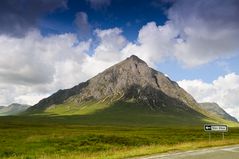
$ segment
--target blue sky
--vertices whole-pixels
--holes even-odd
[[[122,0],[40,0],[36,1],[26,0],[2,0],[0,8],[0,105],[7,105],[14,102],[32,104],[60,89],[69,88],[92,77],[103,70],[133,54],[139,56],[151,66],[167,75],[195,97],[198,102],[216,102],[229,112],[239,118],[239,100],[237,96],[239,92],[239,4],[237,0],[197,0]]]
[[[163,1],[133,0],[129,1],[119,0],[115,0],[111,1],[105,0],[110,3],[103,4],[104,2],[97,4],[99,5],[98,9],[93,7],[90,1],[86,1],[82,0],[80,1],[68,0],[67,4],[67,8],[59,8],[54,11],[47,14],[40,18],[38,25],[38,27],[43,35],[68,33],[69,32],[77,34],[79,39],[95,38],[93,34],[93,31],[98,28],[103,29],[107,29],[117,27],[123,30],[122,34],[130,41],[136,41],[139,31],[143,26],[149,22],[154,21],[158,25],[164,25],[168,20],[167,11],[174,2],[169,2],[167,3]],[[161,71],[169,75],[172,79],[176,80],[191,79],[201,79],[207,82],[211,82],[220,76],[233,72],[239,74],[239,55],[228,58],[217,59],[196,67],[190,68],[185,67],[174,59],[167,59],[166,61],[157,63],[156,67]],[[74,21],[75,17],[78,12],[85,12],[88,16],[88,21],[90,29],[89,32],[85,33],[80,32]],[[90,53],[91,55],[93,51]]]
[[[145,0],[141,0],[139,1],[135,0],[127,1],[119,0],[109,1],[111,5],[105,5],[103,0],[102,6],[94,9],[89,1],[85,1],[83,0],[79,1],[69,0],[67,4],[68,8],[66,9],[59,9],[52,13],[45,15],[39,25],[42,31],[47,34],[52,33],[77,32],[78,29],[74,23],[75,16],[79,11],[87,13],[89,22],[93,30],[97,28],[105,29],[109,28],[118,27],[125,31],[122,33],[130,40],[136,40],[139,29],[149,21],[154,21],[158,24],[164,24],[167,18],[164,12],[165,8],[167,8],[169,4],[167,3],[162,3],[161,6],[155,6],[152,2]]]

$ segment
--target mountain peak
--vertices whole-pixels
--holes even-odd
[[[139,63],[145,63],[145,64],[147,63],[135,55],[132,55],[125,60],[128,61]]]
[[[162,73],[155,70],[151,68],[142,60],[138,56],[132,55],[123,61],[115,65],[114,65],[85,82],[78,85],[70,89],[62,90],[57,92],[51,96],[47,98],[42,100],[37,104],[31,108],[36,110],[39,108],[44,110],[53,105],[61,104],[65,102],[70,102],[79,105],[87,101],[106,101],[115,102],[119,100],[127,100],[133,99],[144,102],[152,107],[162,107],[162,105],[178,105],[176,106],[185,105],[189,105],[189,103],[195,103],[194,99],[174,82],[172,81]]]

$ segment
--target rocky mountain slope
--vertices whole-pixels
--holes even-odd
[[[27,105],[26,105],[14,103],[10,105],[5,107],[6,106],[1,106],[0,109],[0,116],[13,115],[15,115],[25,111],[25,110],[31,106]]]
[[[105,70],[89,80],[71,88],[70,89],[60,90],[49,97],[42,100],[37,104],[27,110],[28,114],[37,113],[50,112],[54,114],[66,114],[70,115],[71,113],[76,114],[75,112],[82,114],[82,112],[96,112],[92,110],[104,109],[109,109],[110,105],[113,105],[118,102],[128,103],[130,101],[134,106],[141,105],[143,109],[146,108],[152,112],[158,112],[158,115],[163,112],[167,112],[168,116],[185,116],[189,115],[193,118],[200,118],[211,117],[211,114],[201,108],[191,95],[189,94],[175,82],[171,80],[162,73],[151,68],[143,61],[136,56],[132,55],[132,56],[121,62]],[[213,118],[221,118],[214,114]],[[133,109],[138,109],[141,107],[137,107]],[[99,104],[102,106],[97,106]],[[90,111],[85,110],[90,109]]]
[[[217,115],[224,119],[233,121],[237,122],[237,119],[229,114],[216,103],[204,102],[206,103],[199,103],[199,104],[201,107],[202,108],[215,115]]]
[[[179,107],[183,105],[187,105],[191,107],[196,103],[192,96],[185,91],[179,87],[177,83],[172,81],[167,77],[163,74],[151,68],[143,61],[136,56],[133,55],[125,60],[107,69],[103,72],[99,74],[91,79],[76,86],[70,89],[60,90],[51,96],[47,98],[42,100],[37,104],[29,110],[40,109],[45,109],[51,105],[60,104],[69,101],[79,104],[90,100],[115,101],[122,99],[131,99],[133,98],[142,101],[153,108],[156,106],[161,107],[167,100],[172,102]]]

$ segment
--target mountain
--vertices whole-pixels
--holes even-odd
[[[27,105],[26,105],[14,103],[8,106],[1,106],[0,109],[0,116],[12,115],[16,115],[20,113],[25,111],[25,110],[31,106]]]
[[[151,68],[142,60],[133,55],[132,56],[100,73],[94,77],[70,89],[60,90],[49,97],[42,100],[32,107],[27,110],[26,114],[71,115],[78,115],[85,118],[93,119],[96,121],[105,119],[106,123],[110,121],[118,122],[123,121],[131,122],[132,120],[137,118],[137,122],[143,122],[148,121],[148,123],[157,122],[159,123],[163,121],[180,122],[188,123],[193,122],[202,123],[205,119],[220,120],[220,118],[216,115],[211,116],[211,114],[201,108],[191,95],[189,94],[175,82],[171,80],[162,73]]]
[[[202,108],[215,115],[217,115],[224,119],[233,121],[238,122],[237,119],[229,114],[216,103],[204,102],[206,103],[199,103],[199,104],[201,107]]]

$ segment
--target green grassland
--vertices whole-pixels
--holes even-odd
[[[171,109],[170,112],[166,109],[154,109],[146,107],[142,104],[133,104],[129,102],[125,103],[117,103],[113,105],[108,105],[104,103],[99,103],[93,102],[79,106],[69,103],[62,105],[54,106],[40,113],[34,115],[12,116],[0,117],[0,158],[7,158],[36,159],[40,158],[44,159],[53,158],[53,159],[64,158],[76,159],[81,158],[103,158],[101,159],[125,158],[171,151],[184,150],[223,145],[234,144],[239,144],[239,129],[235,123],[229,123],[233,127],[229,129],[229,132],[225,134],[225,138],[223,141],[220,133],[213,133],[211,142],[208,141],[208,133],[204,132],[203,125],[206,122],[214,122],[213,120],[199,115],[194,112],[188,113],[179,109]]]
[[[128,126],[84,125],[77,124],[70,121],[61,122],[63,121],[51,117],[0,117],[0,158],[64,158],[123,158],[162,152],[180,150],[195,149],[195,148],[239,143],[239,128],[230,128],[228,133],[225,134],[225,140],[221,141],[221,134],[219,133],[212,134],[212,141],[208,143],[208,135],[200,126],[190,127],[171,126],[169,127],[159,127]]]

